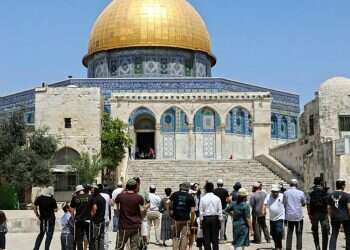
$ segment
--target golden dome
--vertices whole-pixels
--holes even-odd
[[[211,52],[211,46],[209,33],[203,20],[196,10],[185,0],[113,0],[103,11],[97,19],[92,29],[90,36],[88,54],[83,60],[84,65],[87,65],[88,58],[92,55],[98,52],[124,48],[137,47],[168,47],[185,49],[204,52],[211,58],[213,66],[215,63],[215,58]]]

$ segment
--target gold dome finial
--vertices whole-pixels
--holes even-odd
[[[133,47],[167,47],[184,49],[203,52],[210,57],[213,65],[215,64],[216,60],[211,51],[211,45],[209,33],[203,20],[196,10],[185,0],[113,0],[103,11],[97,19],[92,29],[90,36],[88,54],[84,57],[83,62],[86,67],[89,57],[99,52]]]

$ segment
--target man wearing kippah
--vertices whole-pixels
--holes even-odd
[[[346,241],[346,249],[350,249],[350,196],[348,193],[344,192],[346,184],[345,180],[339,178],[336,182],[336,190],[333,192],[331,194],[328,201],[328,212],[331,222],[332,232],[329,246],[329,250],[334,250],[336,249],[338,234],[342,225],[344,230]]]
[[[137,193],[138,184],[135,179],[129,179],[126,185],[126,191],[118,195],[115,202],[120,212],[119,225],[119,229],[117,235],[116,245],[116,249],[124,249],[126,242],[130,239],[130,250],[138,250],[140,239],[141,231],[141,227],[144,214],[144,198]]]
[[[303,212],[303,208],[306,203],[305,193],[298,189],[297,190],[298,182],[296,179],[292,179],[290,183],[290,188],[284,194],[284,202],[285,206],[286,218],[288,225],[287,237],[286,244],[286,250],[292,250],[292,243],[293,233],[295,229],[297,241],[296,239],[296,250],[302,250],[302,245],[303,223],[303,219],[304,217]]]

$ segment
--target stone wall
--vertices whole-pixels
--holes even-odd
[[[79,152],[96,153],[100,151],[101,117],[103,109],[101,96],[99,88],[81,88],[71,87],[49,88],[36,88],[35,103],[35,129],[40,128],[47,127],[50,133],[59,139],[59,148],[68,147],[73,149]],[[65,118],[71,118],[71,128],[65,128]]]

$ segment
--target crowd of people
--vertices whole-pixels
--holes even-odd
[[[112,248],[112,239],[108,238],[110,225],[113,225],[113,231],[117,233],[114,250],[124,249],[127,244],[130,250],[145,250],[150,243],[152,227],[154,231],[154,244],[167,246],[168,241],[172,240],[173,249],[180,250],[192,249],[194,243],[200,250],[219,249],[219,244],[228,240],[226,232],[228,218],[232,218],[232,249],[244,249],[250,245],[250,235],[256,245],[262,243],[262,234],[268,244],[273,239],[275,250],[281,250],[284,237],[286,241],[284,249],[291,250],[294,231],[296,236],[296,250],[303,250],[303,225],[304,218],[303,207],[306,206],[312,226],[313,237],[316,250],[335,250],[339,233],[343,229],[346,241],[346,249],[350,249],[350,195],[345,192],[345,181],[340,179],[336,181],[336,190],[330,193],[327,188],[322,185],[322,179],[317,176],[314,180],[314,185],[311,192],[306,195],[298,187],[298,181],[294,179],[290,181],[290,186],[287,190],[280,184],[272,185],[271,192],[264,192],[262,183],[257,182],[252,187],[252,193],[242,187],[239,182],[235,183],[231,195],[224,187],[223,179],[218,180],[215,188],[213,182],[206,182],[202,193],[198,183],[181,183],[178,191],[172,192],[171,188],[166,188],[163,198],[157,195],[155,186],[151,185],[147,191],[141,189],[141,179],[137,177],[128,180],[124,187],[120,182],[114,191],[107,189],[101,185],[78,185],[70,202],[66,202],[62,205],[63,215],[60,219],[61,229],[61,250],[84,250],[88,248],[92,250],[107,250]],[[58,209],[57,203],[53,197],[52,192],[48,189],[34,201],[34,211],[40,222],[40,230],[35,243],[34,250],[38,250],[46,234],[45,250],[49,250],[55,227],[55,213]],[[7,232],[6,217],[4,213],[0,211],[0,250],[5,249],[5,236]],[[322,240],[321,245],[318,233],[321,224]],[[269,221],[270,228],[266,227],[267,214]],[[330,228],[331,236],[329,241]]]

